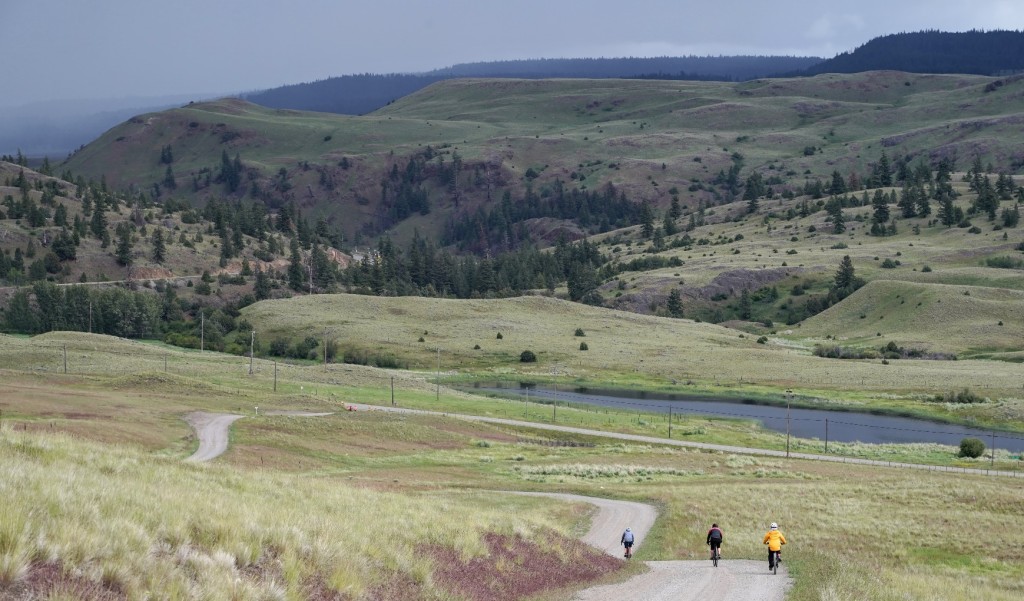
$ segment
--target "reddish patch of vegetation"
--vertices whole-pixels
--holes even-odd
[[[437,546],[432,546],[422,549],[433,557],[438,568],[435,572],[435,581],[441,586],[474,601],[496,601],[520,599],[542,591],[594,580],[622,568],[623,563],[618,559],[599,552],[581,542],[559,536],[552,536],[548,547],[544,548],[519,536],[511,537],[492,533],[485,536],[489,554],[463,562],[453,549]]]
[[[30,567],[25,578],[7,586],[0,586],[0,599],[7,601],[26,601],[47,598],[54,594],[85,601],[120,601],[128,598],[114,584],[95,582],[83,576],[66,572],[59,563],[34,563]]]

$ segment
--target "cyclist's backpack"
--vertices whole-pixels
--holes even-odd
[[[630,543],[634,542],[633,532],[627,532],[625,533],[624,534],[624,542]]]
[[[712,528],[709,534],[710,540],[715,541],[721,541],[723,537],[721,530],[717,528]]]

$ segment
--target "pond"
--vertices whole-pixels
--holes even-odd
[[[861,412],[792,408],[787,411],[787,407],[759,404],[754,401],[708,396],[583,388],[562,389],[529,384],[493,383],[474,383],[469,392],[511,394],[533,399],[638,411],[683,414],[756,420],[768,429],[782,433],[787,432],[787,421],[791,435],[802,438],[844,442],[885,443],[908,443],[929,442],[958,446],[964,437],[974,437],[983,440],[988,448],[1004,449],[1016,454],[1024,451],[1024,434],[989,430],[920,419]]]

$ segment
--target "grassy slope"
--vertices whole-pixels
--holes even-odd
[[[763,168],[772,163],[789,183],[802,184],[805,171],[826,178],[832,171],[865,173],[880,154],[957,155],[963,161],[979,154],[1000,168],[1010,169],[1019,137],[1020,103],[1024,82],[1012,82],[989,94],[982,91],[991,78],[968,76],[939,76],[880,72],[740,83],[608,80],[455,80],[438,83],[367,116],[355,117],[266,109],[229,99],[139,117],[113,129],[74,155],[67,164],[74,172],[98,177],[102,172],[115,184],[161,181],[160,148],[173,144],[179,195],[190,196],[191,173],[219,166],[221,152],[239,153],[248,166],[259,167],[266,183],[282,166],[290,171],[296,198],[315,214],[329,215],[345,228],[372,217],[381,178],[392,162],[427,146],[452,146],[470,166],[485,166],[502,188],[522,189],[527,168],[544,169],[534,188],[558,178],[567,183],[574,171],[587,177],[580,185],[594,189],[613,181],[634,198],[666,207],[673,185],[691,207],[708,198],[706,191],[687,192],[691,178],[707,180],[729,165],[732,151],[745,155],[747,168]],[[469,168],[461,187],[470,208],[483,201],[484,191],[472,185]],[[306,162],[329,170],[339,180],[333,190],[320,187],[318,171],[299,167]],[[443,192],[438,191],[433,208],[444,215],[454,209]],[[342,155],[352,159],[354,167],[345,171],[336,166]],[[820,147],[818,154],[804,156],[804,147]],[[223,193],[217,185],[199,195]]]
[[[837,361],[811,356],[809,343],[772,337],[767,344],[757,344],[753,337],[719,326],[594,308],[545,297],[470,301],[412,298],[381,298],[352,295],[322,295],[254,304],[242,311],[268,341],[278,337],[323,336],[324,330],[341,345],[396,356],[429,373],[435,369],[440,347],[441,370],[483,379],[512,378],[550,379],[559,382],[584,382],[657,389],[732,391],[736,394],[775,393],[791,388],[819,402],[841,402],[881,406],[902,404],[897,398],[906,397],[906,406],[925,411],[949,411],[991,420],[1024,418],[1019,387],[1022,365],[996,361],[941,361],[901,360],[882,367],[878,361]],[[909,400],[965,387],[984,391],[985,395],[1003,399],[1001,403],[966,409],[933,406]],[[540,360],[534,365],[517,361],[523,350],[533,350]],[[587,336],[581,338],[573,335],[581,327]],[[589,350],[579,351],[580,341],[586,342]]]
[[[62,334],[2,340],[5,387],[0,393],[4,421],[0,434],[4,497],[0,534],[6,542],[0,574],[9,592],[32,586],[57,586],[71,598],[91,598],[86,592],[159,590],[173,600],[201,594],[217,598],[258,599],[273,595],[299,599],[336,589],[358,598],[443,598],[454,591],[468,594],[464,580],[437,569],[454,561],[485,582],[524,581],[518,564],[482,560],[495,533],[522,559],[538,552],[529,541],[559,548],[546,562],[567,567],[593,562],[562,539],[585,523],[585,513],[565,505],[471,490],[565,490],[598,496],[617,495],[658,504],[662,512],[657,527],[641,549],[643,559],[703,559],[703,535],[712,520],[726,528],[726,558],[762,558],[761,535],[768,520],[779,521],[788,536],[787,563],[798,579],[792,598],[949,599],[1016,599],[1021,581],[1021,533],[1002,526],[1022,511],[1023,481],[674,450],[597,440],[594,447],[547,447],[517,441],[544,437],[536,432],[476,425],[446,419],[345,412],[326,418],[269,417],[263,408],[324,409],[361,396],[360,387],[377,388],[378,398],[392,372],[340,365],[325,373],[319,366],[282,368],[281,391],[271,393],[264,377],[247,375],[240,358],[177,351],[98,336]],[[230,453],[211,467],[179,464],[190,449],[180,414],[194,408],[223,411],[258,402],[262,415],[235,422]],[[397,387],[402,400],[432,389],[426,382],[399,377]],[[53,349],[67,343],[72,375],[56,377]],[[462,407],[461,396],[445,391],[434,407]],[[28,387],[42,385],[38,374],[45,373],[51,400],[43,402]],[[171,354],[169,374],[158,371],[160,354]],[[894,546],[888,532],[899,532],[903,543]],[[456,560],[442,553],[454,548]]]
[[[105,281],[161,279],[200,275],[203,271],[238,274],[243,256],[253,265],[266,265],[251,254],[255,248],[252,238],[245,237],[248,244],[224,269],[219,266],[219,238],[208,231],[209,224],[202,221],[194,224],[183,224],[180,214],[166,215],[157,207],[144,211],[145,235],[140,228],[133,239],[133,263],[131,267],[121,266],[116,259],[116,238],[114,231],[119,223],[132,220],[131,210],[121,203],[117,212],[107,211],[106,216],[112,240],[108,248],[102,248],[101,241],[87,233],[76,250],[76,260],[63,263],[66,270],[53,276],[56,281],[64,283],[79,282],[82,275],[90,282]],[[52,225],[52,218],[44,228],[29,228],[25,220],[0,219],[0,250],[13,255],[15,247],[25,250],[31,239],[36,251],[35,258],[26,258],[26,265],[42,257],[46,251],[42,241],[44,231],[48,232],[51,240],[59,234],[62,228]],[[55,199],[55,204],[63,204],[67,210],[69,225],[77,216],[88,224],[90,217],[83,214],[83,204],[73,184],[57,180],[63,193]],[[165,259],[160,264],[154,261],[152,255],[152,234],[162,227],[165,241]],[[0,182],[15,178],[22,169],[17,165],[0,162]],[[25,168],[24,174],[31,184],[56,180]],[[0,185],[0,197],[8,195],[17,198],[21,194],[17,188]],[[190,289],[184,288],[184,281],[177,281],[179,296],[189,296]],[[33,189],[28,193],[38,204],[43,192]],[[180,242],[182,235],[193,244],[191,249]]]

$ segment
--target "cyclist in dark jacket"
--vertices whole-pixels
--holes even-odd
[[[711,556],[713,559],[717,551],[719,557],[721,557],[720,552],[720,547],[724,539],[724,536],[722,531],[715,522],[707,534],[707,545],[709,545],[711,549]]]
[[[628,526],[622,535],[620,543],[625,547],[625,551],[624,556],[627,558],[631,557],[632,553],[632,547],[634,544],[634,534]]]

